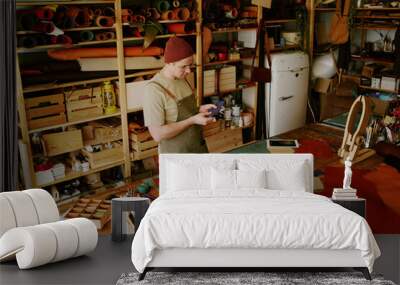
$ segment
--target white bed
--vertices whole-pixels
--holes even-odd
[[[360,268],[368,279],[372,270],[374,261],[381,254],[368,225],[362,217],[335,204],[325,197],[313,194],[313,155],[304,154],[161,154],[160,159],[160,197],[154,201],[142,221],[134,238],[132,246],[132,261],[137,270],[142,273],[141,280],[149,269],[157,267],[238,267],[349,267]]]

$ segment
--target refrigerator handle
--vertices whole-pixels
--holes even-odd
[[[280,102],[281,101],[284,101],[289,99],[295,96],[292,96],[294,95],[290,96],[285,96],[279,97]]]

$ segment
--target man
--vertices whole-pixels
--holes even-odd
[[[164,53],[164,57],[165,65],[160,72],[155,75],[147,85],[143,104],[145,125],[147,126],[152,136],[159,144],[159,153],[201,153],[208,152],[201,133],[201,125],[206,125],[213,120],[209,111],[210,108],[217,108],[212,104],[202,105],[198,110],[196,104],[195,91],[186,78],[190,74],[193,61],[193,51],[190,45],[183,39],[176,37],[172,37],[167,42]]]

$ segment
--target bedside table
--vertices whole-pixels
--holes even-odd
[[[362,198],[346,199],[332,199],[331,197],[331,200],[335,203],[340,205],[343,207],[356,213],[364,218],[366,218],[366,199]]]

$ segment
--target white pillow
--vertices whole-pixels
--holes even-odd
[[[265,188],[267,187],[267,183],[266,170],[262,169],[264,170],[236,170],[236,175],[237,187],[240,188]]]
[[[167,191],[181,191],[197,189],[211,190],[211,169],[214,168],[218,169],[231,170],[235,168],[235,161],[231,160],[199,161],[192,161],[185,159],[171,159],[166,166],[167,174]]]
[[[238,170],[249,170],[258,171],[263,169],[266,170],[266,180],[267,186],[266,188],[275,190],[304,191],[308,188],[307,165],[305,161],[301,161],[280,159],[241,159],[238,160]]]
[[[211,187],[213,190],[220,189],[236,190],[236,170],[224,169],[220,169],[212,168],[211,173],[211,177],[212,185]]]

